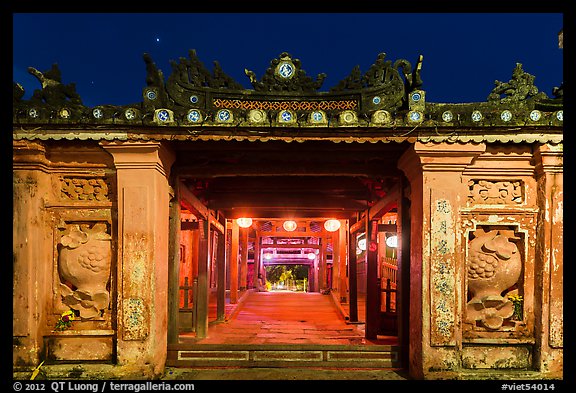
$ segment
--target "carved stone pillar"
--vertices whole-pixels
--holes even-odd
[[[536,366],[542,371],[556,377],[562,378],[563,328],[563,145],[544,144],[537,146],[534,153],[537,188],[537,203],[539,208],[537,232],[536,257],[536,288],[541,289],[536,294],[535,309],[536,321],[535,325],[536,331],[537,349],[535,359]],[[555,369],[550,369],[550,365],[555,365]]]
[[[467,186],[462,179],[462,171],[486,148],[484,144],[434,143],[417,142],[399,159],[398,166],[410,181],[411,193],[410,293],[409,316],[410,335],[409,350],[409,373],[416,378],[428,378],[431,370],[449,372],[458,368],[460,362],[458,348],[459,342],[460,312],[458,300],[461,296],[458,261],[461,260],[462,242],[458,232],[459,208],[465,201]]]
[[[42,343],[43,328],[46,323],[47,313],[49,309],[52,267],[52,233],[47,224],[49,220],[44,208],[45,198],[51,189],[51,183],[45,146],[41,143],[26,141],[14,141],[13,146],[13,310],[13,366],[24,367],[36,366],[39,362]]]
[[[141,371],[145,376],[159,375],[163,370],[167,354],[168,288],[168,249],[170,188],[168,182],[170,168],[174,160],[172,153],[160,142],[103,142],[102,145],[113,157],[117,173],[118,207],[118,326],[117,357],[119,366]]]

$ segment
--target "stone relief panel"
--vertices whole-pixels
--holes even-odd
[[[524,234],[516,231],[513,227],[505,226],[492,225],[488,226],[479,226],[469,234],[468,248],[465,273],[468,295],[468,300],[466,306],[466,321],[490,331],[514,329],[517,321],[519,322],[523,320],[520,300],[523,286],[522,282],[524,238]]]
[[[110,187],[105,178],[90,178],[68,177],[64,177],[60,179],[60,198],[64,200],[83,201],[110,201],[109,191]]]
[[[60,281],[59,292],[63,303],[78,313],[82,320],[92,320],[100,318],[109,305],[110,299],[110,279],[112,255],[112,245],[107,222],[94,222],[92,223],[68,223],[61,229],[61,236],[58,243],[58,273]]]
[[[523,188],[524,188],[523,182],[519,180],[515,181],[479,180],[470,180],[468,183],[469,191],[468,200],[469,204],[484,204],[507,205],[518,205],[524,202]]]

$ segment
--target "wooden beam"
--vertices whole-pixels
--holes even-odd
[[[401,196],[398,188],[396,187],[394,191],[390,193],[383,198],[376,202],[369,210],[368,216],[370,220],[378,219],[393,208],[397,206],[399,199]]]
[[[357,176],[361,177],[372,176],[380,176],[384,172],[383,168],[387,167],[388,162],[360,164],[356,163],[341,165],[326,163],[317,163],[313,165],[305,165],[301,164],[287,165],[287,163],[259,164],[251,164],[253,163],[239,165],[229,164],[230,165],[216,164],[205,166],[184,164],[179,168],[178,173],[187,177],[208,177],[231,176],[341,176]]]
[[[378,227],[378,232],[397,232],[397,225],[395,224],[379,224]]]
[[[360,231],[364,230],[365,226],[365,219],[361,219],[350,226],[350,233],[356,233]]]
[[[360,211],[366,209],[366,201],[361,201],[350,199],[334,197],[324,194],[304,194],[293,196],[289,194],[278,193],[276,194],[249,194],[237,193],[223,196],[215,200],[209,201],[208,208],[215,210],[223,210],[232,208],[241,210],[260,209],[295,209],[293,210],[306,209],[310,210],[315,209],[324,210],[331,209]]]
[[[210,224],[215,229],[219,232],[219,233],[224,234],[224,226],[213,216],[213,212],[210,212],[209,216]]]
[[[209,211],[207,207],[189,190],[183,182],[180,182],[178,189],[179,195],[179,199],[182,204],[186,209],[191,211],[191,212],[196,215],[201,217],[197,217],[206,219],[209,215]]]
[[[262,244],[261,247],[262,250],[271,249],[301,249],[305,248],[314,249],[320,249],[322,245],[312,244],[300,244],[296,245],[288,244]]]
[[[313,209],[301,208],[299,209],[283,207],[257,208],[238,208],[232,207],[228,209],[220,209],[225,213],[227,218],[232,219],[243,217],[248,217],[270,219],[281,219],[287,217],[296,217],[309,219],[321,217],[328,217],[337,219],[346,220],[355,217],[357,213],[357,210],[345,210],[338,208],[319,208]]]
[[[261,236],[276,237],[288,238],[301,237],[321,237],[326,235],[321,232],[296,231],[289,232],[285,231],[272,231],[260,231]]]

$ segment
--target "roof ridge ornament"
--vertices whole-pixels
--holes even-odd
[[[289,91],[296,92],[315,92],[320,88],[327,75],[323,73],[319,74],[315,80],[306,75],[305,71],[301,69],[301,63],[299,59],[294,59],[288,52],[282,52],[278,58],[272,60],[269,67],[260,81],[258,81],[254,72],[245,68],[245,73],[249,78],[252,85],[256,91],[263,92],[285,92]]]
[[[549,98],[544,92],[539,92],[538,88],[534,85],[535,76],[523,71],[521,63],[517,63],[512,74],[512,78],[507,82],[502,82],[498,80],[494,81],[495,86],[487,98],[488,102],[497,103],[508,103],[525,101],[531,98],[538,100]]]
[[[168,89],[173,84],[177,85],[184,89],[191,88],[206,87],[210,88],[225,89],[242,90],[245,88],[225,73],[218,62],[214,60],[214,71],[211,73],[198,58],[195,50],[191,49],[189,52],[189,59],[181,57],[178,64],[172,60],[170,61],[173,71],[168,80]]]
[[[81,98],[77,92],[75,83],[72,83],[65,85],[61,82],[61,73],[58,64],[54,63],[49,71],[41,72],[33,67],[28,67],[28,72],[32,75],[36,77],[42,86],[41,90],[35,89],[29,102],[38,103],[45,103],[49,105],[56,106],[68,105],[75,107],[81,107],[83,106]],[[19,92],[21,87],[15,90]]]
[[[397,59],[393,65],[391,60],[385,60],[386,53],[380,53],[377,57],[376,61],[363,76],[361,73],[359,65],[355,66],[349,75],[336,86],[329,90],[332,92],[341,92],[349,90],[358,90],[368,88],[385,87],[391,85],[402,83],[406,83],[407,93],[412,91],[422,86],[421,71],[423,59],[423,55],[419,55],[416,66],[412,71],[412,65],[408,60],[402,59]],[[399,69],[402,69],[402,74],[405,78],[405,82],[402,81]]]

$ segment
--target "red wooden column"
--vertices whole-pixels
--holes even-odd
[[[378,220],[367,220],[366,228],[367,250],[366,248],[367,268],[367,279],[366,306],[366,321],[365,336],[369,339],[376,339],[379,330],[380,316],[380,287],[378,281],[378,246],[377,242],[378,230]]]
[[[356,232],[353,233],[351,228],[348,235],[348,272],[349,300],[349,310],[350,322],[358,322],[358,308],[357,285],[357,277],[356,238]],[[350,229],[353,223],[351,219],[351,221]]]
[[[225,317],[226,291],[226,237],[227,231],[225,226],[224,233],[217,233],[217,253],[216,257],[217,275],[217,321],[224,321]]]
[[[319,272],[319,278],[318,283],[320,292],[324,291],[328,288],[327,283],[327,269],[326,262],[327,244],[327,240],[325,236],[320,236],[320,252],[318,256]]]
[[[410,288],[410,200],[403,194],[409,181],[403,176],[399,188],[401,190],[396,223],[398,240],[397,255],[397,262],[398,266],[396,302],[397,317],[398,339],[400,350],[399,358],[401,363],[404,368],[408,369],[410,330],[409,332]]]
[[[230,303],[234,304],[238,302],[238,269],[239,247],[239,227],[236,220],[232,220],[231,241],[231,249],[229,261],[230,287]]]
[[[247,288],[247,272],[248,250],[248,246],[249,242],[248,235],[249,227],[240,229],[241,256],[240,260],[239,275],[239,288],[240,292],[244,292]]]
[[[348,281],[347,274],[348,276],[347,267],[348,254],[347,237],[347,221],[341,220],[341,225],[337,235],[338,239],[339,249],[340,281],[339,288],[340,302],[344,303],[348,301]]]
[[[332,242],[332,247],[333,251],[332,256],[332,283],[331,294],[336,302],[340,302],[340,294],[341,290],[340,283],[341,285],[340,276],[341,272],[340,265],[340,260],[341,258],[340,253],[339,230],[338,231],[330,233],[330,235]]]
[[[262,270],[260,254],[261,254],[261,246],[262,240],[258,230],[256,233],[254,251],[254,270],[253,281],[252,285],[254,288],[258,288],[258,277]],[[264,273],[263,276],[264,278]]]

